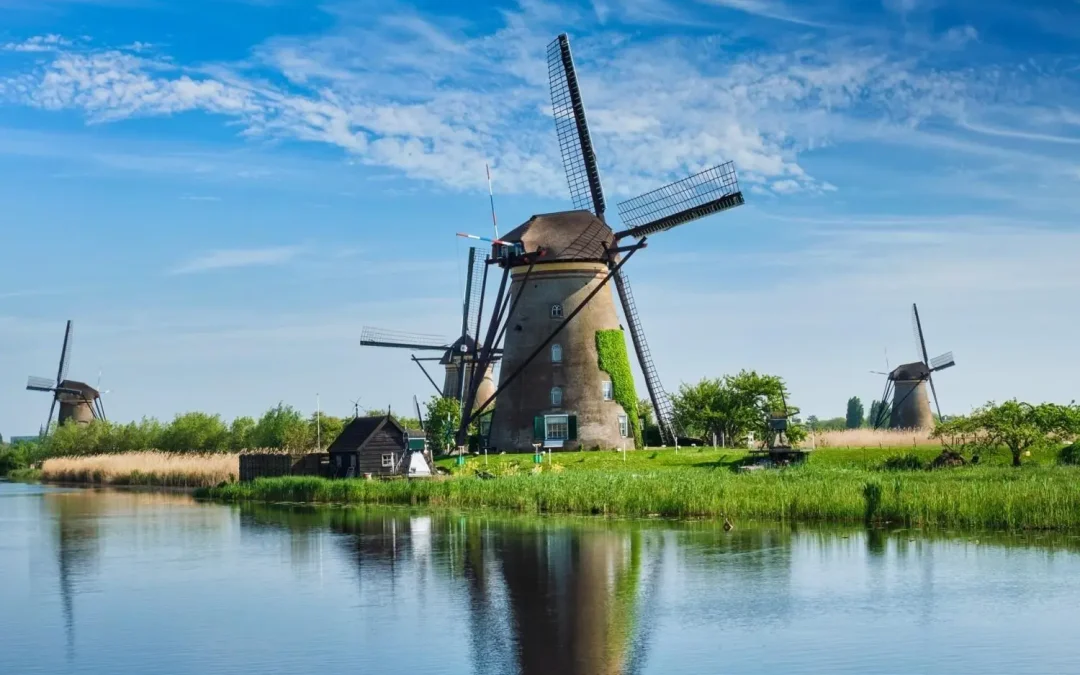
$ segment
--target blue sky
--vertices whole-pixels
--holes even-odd
[[[884,382],[870,372],[915,358],[908,307],[918,301],[932,352],[954,350],[959,366],[939,376],[943,410],[961,413],[989,399],[1070,400],[1077,394],[1080,273],[1080,56],[1080,4],[1074,0],[1031,2],[696,0],[603,0],[557,3],[532,0],[470,7],[445,3],[113,0],[0,0],[0,434],[35,433],[47,410],[47,398],[23,390],[27,374],[54,375],[65,319],[77,322],[71,375],[95,383],[100,369],[109,417],[123,420],[197,410],[254,415],[281,400],[311,411],[318,391],[325,410],[344,415],[358,395],[363,405],[405,408],[430,387],[404,354],[359,347],[363,324],[446,335],[455,331],[466,247],[453,233],[490,231],[484,164],[491,163],[500,223],[508,228],[531,215],[570,207],[546,93],[545,46],[559,32],[570,33],[609,202],[619,201],[725,159],[735,160],[748,205],[660,235],[627,268],[665,386],[749,368],[784,375],[804,412],[839,416],[848,396],[877,397]]]

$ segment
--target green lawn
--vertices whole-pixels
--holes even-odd
[[[731,470],[747,459],[749,453],[743,450],[699,447],[681,448],[676,452],[673,448],[634,450],[625,452],[612,451],[552,452],[549,461],[566,471],[649,471],[684,468],[717,469]],[[807,463],[814,467],[877,469],[890,457],[906,454],[914,454],[927,463],[941,453],[940,446],[920,446],[904,448],[825,448],[812,451]],[[528,453],[471,456],[466,459],[466,473],[485,469],[497,475],[505,474],[507,465],[515,465],[518,471],[530,471],[534,465],[533,455]],[[1003,448],[981,455],[979,463],[990,466],[1010,466],[1012,456]],[[1056,463],[1056,457],[1051,453],[1036,453],[1024,459],[1025,464],[1044,466]],[[454,458],[440,458],[435,464],[455,473],[461,472]],[[543,461],[546,467],[549,460],[546,454]]]

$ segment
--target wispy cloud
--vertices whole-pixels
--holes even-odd
[[[544,46],[566,22],[565,9],[533,1],[504,14],[505,24],[493,32],[481,33],[452,18],[437,23],[409,10],[377,15],[335,6],[336,27],[321,35],[272,38],[257,46],[244,62],[182,66],[168,59],[116,50],[64,50],[37,71],[6,79],[8,97],[42,109],[80,109],[91,123],[196,111],[230,118],[247,137],[297,140],[337,146],[359,165],[393,169],[396,175],[458,190],[483,189],[483,164],[491,163],[501,192],[564,197],[565,181],[550,119]],[[762,49],[733,50],[711,38],[640,38],[605,32],[574,43],[605,185],[618,195],[631,195],[724,159],[733,159],[749,188],[777,193],[819,193],[840,182],[815,176],[802,163],[805,154],[828,146],[927,129],[949,133],[975,130],[989,112],[1004,106],[1023,114],[1037,100],[1069,110],[1080,98],[1059,64],[1014,63],[979,69],[940,67],[918,50],[896,51],[886,42],[847,36],[773,43]],[[816,18],[781,0],[704,0],[695,7],[719,6],[796,25],[821,26]],[[1034,116],[1019,114],[997,138],[1072,143],[1071,137],[1046,130]],[[964,25],[943,33],[938,42],[956,49],[979,38],[976,28]],[[899,12],[920,9],[921,2],[892,3]],[[632,0],[642,12],[666,0]],[[602,1],[593,5],[598,15],[609,11]]]
[[[254,249],[215,250],[193,258],[173,268],[169,274],[176,275],[191,274],[226,269],[259,266],[270,266],[286,264],[294,259],[300,254],[302,249],[297,246],[285,246]]]
[[[815,20],[795,10],[786,4],[777,0],[698,0],[710,4],[736,10],[759,17],[811,27],[821,28],[830,26],[829,24]],[[803,6],[808,6],[814,3],[804,3]]]
[[[43,52],[53,52],[72,45],[72,42],[56,34],[46,34],[48,35],[34,36],[29,38],[21,42],[12,42],[6,43],[0,46],[0,50],[12,52],[38,53]]]

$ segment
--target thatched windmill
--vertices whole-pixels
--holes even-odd
[[[932,374],[956,365],[952,352],[947,352],[932,359],[929,358],[917,306],[912,304],[912,317],[916,346],[922,360],[901,365],[889,372],[877,416],[872,422],[875,429],[885,425],[887,410],[889,429],[933,429],[934,417],[931,411],[926,385],[929,384],[938,418],[942,418]]]
[[[624,339],[609,281],[614,281],[630,335],[664,439],[670,441],[674,436],[670,402],[661,385],[622,265],[643,246],[648,236],[744,203],[732,163],[719,165],[618,205],[624,229],[615,232],[606,221],[604,196],[567,36],[562,34],[548,46],[548,64],[555,125],[575,211],[536,215],[494,242],[490,262],[503,270],[479,360],[486,365],[502,343],[502,362],[489,444],[500,449],[529,450],[536,442],[551,447],[614,447],[633,442],[631,410],[636,406]],[[494,395],[485,400],[478,390],[479,380],[474,377],[467,393],[468,410],[486,411]],[[463,441],[466,417],[459,432],[459,446]]]
[[[59,404],[58,426],[70,420],[83,425],[95,419],[106,419],[98,390],[83,382],[67,379],[67,372],[70,361],[73,335],[73,321],[67,320],[57,376],[55,380],[32,376],[28,379],[27,390],[49,392],[53,394],[48,417],[44,429],[48,432],[56,406]]]

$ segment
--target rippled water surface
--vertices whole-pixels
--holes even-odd
[[[1025,537],[740,526],[730,533],[711,523],[682,524],[510,517],[371,509],[301,508],[201,504],[182,494],[60,489],[0,483],[0,673],[208,674],[213,673],[567,673],[1080,673],[1080,537]]]

